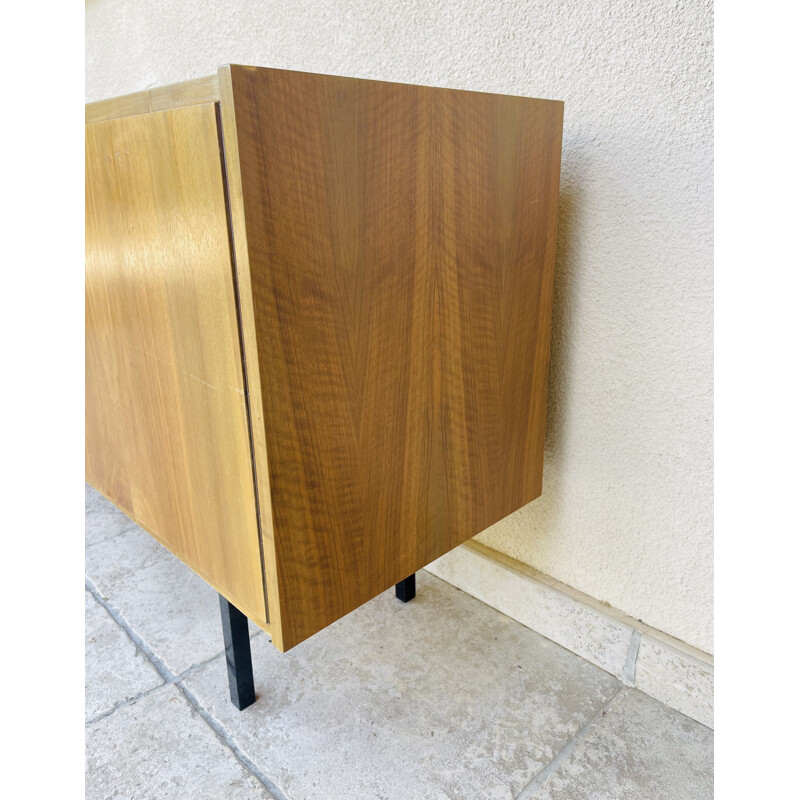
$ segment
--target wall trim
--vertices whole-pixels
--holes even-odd
[[[428,565],[428,571],[617,677],[623,684],[636,688],[708,727],[713,728],[713,656],[646,625],[532,568],[474,541],[469,541]]]

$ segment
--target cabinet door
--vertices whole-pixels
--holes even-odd
[[[256,622],[265,626],[267,615],[243,373],[215,103],[210,103],[89,124],[86,128],[86,472],[89,481]]]

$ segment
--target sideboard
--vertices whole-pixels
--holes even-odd
[[[541,494],[563,111],[562,102],[229,64],[212,76],[86,105],[86,479],[210,584],[222,597],[229,661],[235,669],[241,613],[268,632],[279,651],[289,649],[394,584],[402,600],[413,596],[413,573]]]

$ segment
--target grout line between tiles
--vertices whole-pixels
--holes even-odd
[[[639,647],[642,639],[642,632],[634,629],[631,636],[631,639],[623,668],[622,680],[627,685],[633,687],[635,684],[636,662],[637,663]]]
[[[119,708],[131,705],[139,699],[169,684],[174,685],[182,694],[192,710],[196,712],[210,728],[224,746],[228,748],[237,759],[263,786],[274,800],[289,800],[286,796],[258,767],[254,762],[245,755],[221,723],[209,714],[202,706],[194,694],[183,684],[183,680],[218,658],[222,655],[223,650],[201,663],[195,664],[176,676],[161,659],[128,624],[119,610],[110,605],[101,595],[88,575],[85,579],[85,588],[106,611],[139,650],[151,663],[165,682],[112,709],[87,722],[88,725],[110,715]]]
[[[199,714],[218,737],[234,754],[237,758],[264,786],[275,800],[290,800],[258,767],[241,749],[222,724],[204,709],[195,696],[184,684],[178,684],[178,686],[193,709]]]
[[[168,685],[168,682],[162,680],[162,683],[141,692],[133,697],[127,699],[116,704],[111,708],[93,717],[85,722],[85,726],[88,726],[104,719],[109,716],[117,710],[123,708],[133,705],[140,700],[161,689]]]
[[[517,796],[515,800],[530,800],[535,792],[544,785],[546,781],[588,735],[597,722],[606,714],[611,705],[620,694],[626,690],[625,686],[621,684],[614,693],[593,716],[565,745],[547,765],[540,770],[530,783],[525,786]]]

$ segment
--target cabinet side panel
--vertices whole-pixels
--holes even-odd
[[[231,67],[231,73],[267,445],[284,648],[303,639],[538,496],[541,488],[554,250],[563,103],[265,69]]]
[[[248,431],[215,106],[211,103],[86,125],[86,479],[260,625],[267,624]]]

